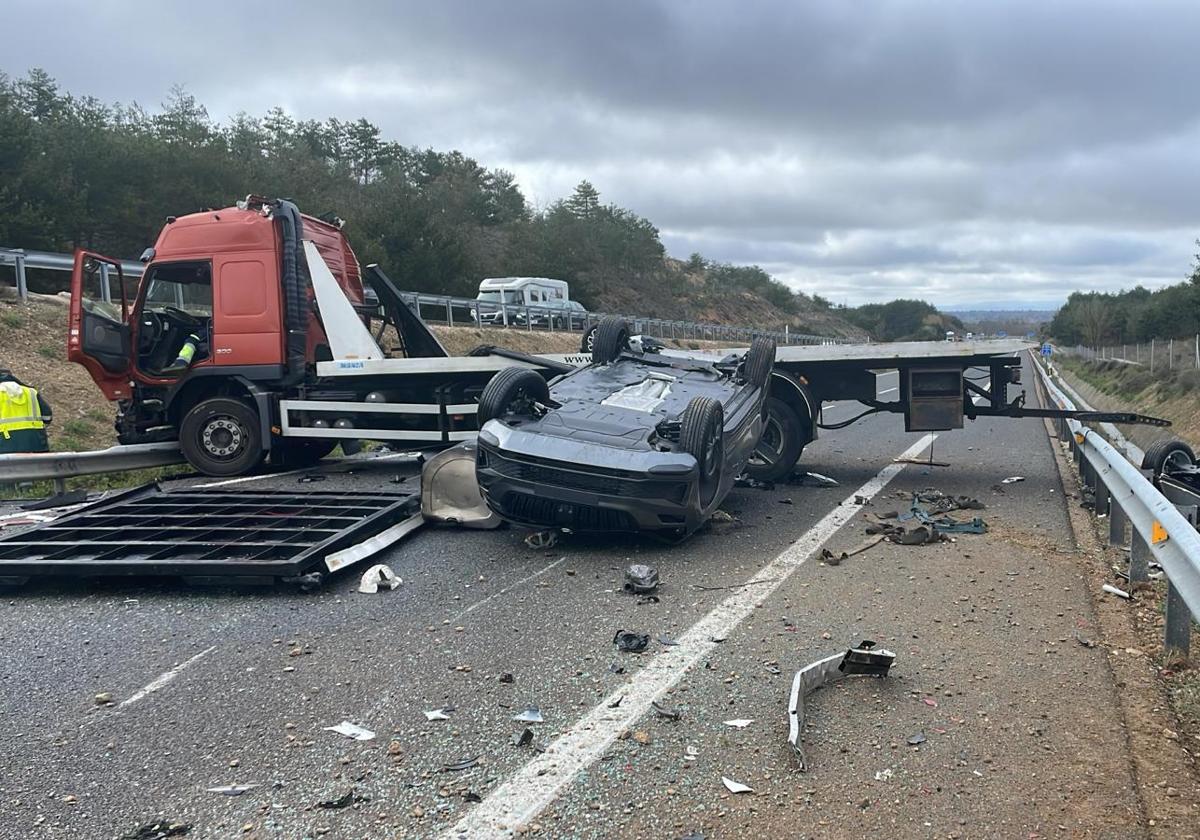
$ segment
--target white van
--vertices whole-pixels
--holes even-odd
[[[480,284],[477,300],[489,306],[479,306],[478,323],[490,325],[515,323],[524,324],[525,320],[524,306],[537,307],[563,308],[569,298],[569,287],[567,281],[536,277],[485,278]],[[520,311],[505,307],[521,307]]]

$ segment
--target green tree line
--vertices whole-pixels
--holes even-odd
[[[852,323],[866,331],[877,341],[898,341],[902,340],[935,341],[944,339],[946,330],[962,331],[964,325],[954,316],[941,313],[931,304],[920,300],[898,299],[882,304],[867,304],[854,308],[840,308],[836,311]]]

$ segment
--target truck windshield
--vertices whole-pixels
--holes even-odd
[[[144,309],[161,312],[166,309],[176,309],[195,316],[206,318],[212,316],[212,293],[211,268],[207,262],[180,262],[153,266],[148,279],[144,301]]]
[[[524,301],[520,291],[512,290],[506,291],[483,291],[478,294],[478,300],[498,304],[523,305]]]

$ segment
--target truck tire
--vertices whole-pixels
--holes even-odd
[[[1163,473],[1168,466],[1183,467],[1194,465],[1196,461],[1195,454],[1188,444],[1178,439],[1164,439],[1156,442],[1146,449],[1143,457],[1142,468],[1151,470],[1155,478]]]
[[[791,474],[806,444],[807,434],[800,416],[793,407],[783,400],[769,396],[765,401],[765,422],[762,436],[745,468],[746,475],[756,480],[766,482],[775,482],[784,480]]]
[[[628,349],[630,332],[627,324],[623,319],[613,316],[609,316],[600,321],[595,333],[592,354],[592,363],[608,364],[617,359],[622,352]]]
[[[580,349],[580,353],[591,354],[594,348],[595,335],[599,325],[592,325],[585,330],[581,339]]]
[[[711,397],[695,397],[689,403],[681,416],[680,447],[696,459],[699,469],[700,500],[702,507],[706,507],[713,501],[721,480],[724,459],[723,442],[723,405]]]
[[[480,397],[477,415],[480,428],[489,420],[498,418],[511,413],[529,413],[533,402],[546,403],[549,399],[549,392],[546,380],[538,373],[528,368],[512,367],[503,369],[494,375],[485,387]]]
[[[769,337],[758,336],[753,339],[749,350],[746,355],[743,367],[743,377],[749,383],[759,388],[763,388],[768,384],[773,368],[776,352],[776,342]]]
[[[214,476],[231,476],[247,473],[260,463],[267,453],[263,452],[259,418],[255,408],[240,400],[228,397],[215,397],[200,401],[186,413],[180,425],[179,440],[181,450],[188,462],[201,473]]]
[[[338,444],[337,439],[313,439],[281,438],[272,445],[270,456],[273,465],[289,468],[304,468],[312,466],[332,452]]]

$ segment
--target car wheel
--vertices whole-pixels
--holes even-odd
[[[189,463],[205,475],[222,476],[239,475],[248,472],[260,463],[264,457],[258,412],[253,407],[237,399],[225,397],[205,399],[196,404],[184,417],[180,425],[179,441],[181,450]]]
[[[586,329],[581,340],[580,352],[589,354],[593,353],[595,337],[599,325],[594,325]]]
[[[805,443],[805,429],[798,413],[787,402],[771,396],[765,400],[765,421],[762,435],[744,470],[748,476],[759,481],[770,482],[781,481],[790,475],[803,450]]]
[[[744,360],[743,375],[745,380],[756,387],[761,388],[765,387],[769,381],[773,368],[776,352],[776,342],[771,338],[760,336],[754,338]]]
[[[1142,468],[1151,470],[1155,477],[1163,473],[1169,468],[1184,468],[1194,465],[1196,461],[1195,454],[1188,444],[1178,439],[1165,439],[1152,444],[1144,453]]]
[[[510,414],[527,414],[532,415],[533,403],[546,403],[549,399],[548,383],[540,374],[527,368],[512,367],[503,369],[493,376],[484,389],[480,397],[477,416],[480,428],[489,420],[498,418]]]
[[[592,350],[593,363],[608,364],[617,359],[623,351],[627,350],[629,346],[629,329],[627,324],[623,319],[613,316],[602,319],[596,330]]]
[[[270,457],[272,464],[282,467],[293,468],[304,468],[312,466],[329,454],[335,449],[338,443],[337,439],[311,439],[283,438],[271,447]]]
[[[695,397],[689,403],[681,416],[680,447],[696,459],[699,469],[700,500],[702,507],[707,507],[714,499],[720,483],[724,460],[723,439],[723,407],[717,400],[707,397]]]

